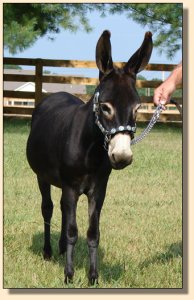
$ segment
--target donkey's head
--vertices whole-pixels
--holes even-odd
[[[132,162],[132,152],[130,147],[130,143],[135,131],[136,125],[136,116],[137,110],[140,105],[140,99],[135,86],[136,84],[136,74],[143,70],[146,66],[150,58],[152,50],[152,32],[146,32],[142,45],[131,57],[123,68],[118,68],[113,65],[111,53],[110,32],[108,31],[104,31],[98,41],[96,48],[96,63],[99,70],[99,76],[100,82],[94,99],[98,108],[96,111],[96,123],[104,134],[108,144],[108,154],[112,167],[116,169],[121,169],[128,165]]]

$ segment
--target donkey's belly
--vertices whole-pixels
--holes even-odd
[[[54,169],[50,170],[45,171],[47,172],[37,172],[37,176],[41,178],[44,181],[50,184],[51,185],[55,186],[59,188],[62,188],[62,181],[58,170]]]
[[[80,176],[76,174],[76,170],[73,174],[73,177],[71,173],[66,172],[66,176],[61,176],[61,174],[59,170],[55,169],[47,169],[46,171],[42,172],[36,172],[38,177],[39,177],[44,181],[50,184],[59,188],[61,188],[66,184],[76,191],[80,195],[85,193],[86,194],[93,186],[93,182],[94,174],[84,174]]]

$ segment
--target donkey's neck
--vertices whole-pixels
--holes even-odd
[[[93,100],[94,96],[84,105],[85,123],[85,131],[87,134],[88,139],[89,139],[95,143],[100,143],[103,147],[104,138],[103,134],[101,132],[95,122],[95,115],[93,111]]]
[[[94,170],[99,168],[101,164],[108,160],[107,151],[103,147],[104,141],[104,137],[103,135],[95,123],[95,116],[93,110],[93,98],[88,102],[80,106],[77,110],[72,121],[72,125],[71,129],[72,134],[68,136],[69,142],[69,148],[72,149],[71,154],[73,161],[79,161],[78,165],[82,164],[85,166],[84,169],[89,170]]]

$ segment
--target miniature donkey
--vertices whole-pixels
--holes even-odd
[[[136,74],[145,68],[150,58],[152,50],[152,32],[146,32],[142,45],[122,68],[118,68],[113,65],[111,53],[110,32],[106,30],[102,34],[97,43],[96,50],[96,63],[99,70],[99,83],[93,96],[86,104],[76,97],[66,92],[53,93],[40,102],[34,110],[32,118],[31,130],[27,144],[27,159],[32,169],[36,173],[39,187],[42,197],[42,213],[44,220],[44,259],[51,259],[52,251],[50,241],[50,225],[53,209],[53,204],[51,198],[51,184],[62,189],[61,205],[62,219],[61,234],[59,242],[59,249],[61,254],[66,253],[65,283],[71,281],[74,275],[73,260],[74,247],[78,237],[78,231],[76,221],[76,209],[79,196],[84,193],[88,196],[89,227],[87,233],[87,239],[90,263],[89,272],[89,280],[91,284],[98,283],[97,258],[97,251],[100,236],[99,223],[101,209],[104,201],[108,179],[112,169],[121,169],[132,163],[132,154],[130,143],[134,136],[136,125],[136,114],[140,101],[136,88]]]

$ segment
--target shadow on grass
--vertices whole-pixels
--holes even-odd
[[[140,267],[141,269],[149,267],[150,265],[160,263],[158,264],[163,264],[167,263],[174,258],[181,257],[182,257],[182,243],[181,241],[169,245],[166,252],[160,253],[155,255],[153,258],[145,260],[144,262],[140,264]]]
[[[122,266],[118,263],[114,264],[107,264],[103,262],[104,256],[104,252],[100,246],[98,248],[98,266],[99,276],[101,276],[105,282],[117,281],[123,274],[124,270]],[[74,258],[74,265],[75,269],[85,269],[85,276],[87,276],[89,268],[89,257],[88,252],[87,241],[83,237],[79,237],[75,247]],[[63,267],[65,266],[65,256],[59,255],[58,242],[60,237],[58,232],[52,232],[51,238],[51,242],[53,255],[50,262],[58,264]],[[36,255],[43,258],[42,252],[43,244],[43,233],[39,232],[33,236],[32,245],[29,249]]]
[[[28,133],[30,130],[31,119],[25,119],[11,118],[6,118],[4,117],[3,123],[4,133],[13,133],[17,132],[24,133]]]

